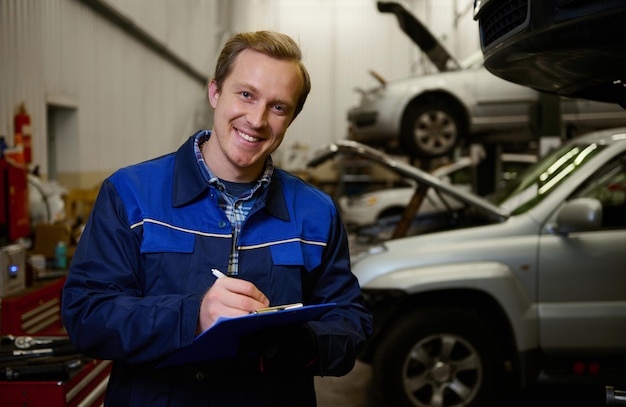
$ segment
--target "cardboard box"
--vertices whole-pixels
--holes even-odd
[[[42,255],[47,259],[52,261],[55,257],[55,248],[59,242],[63,242],[67,248],[66,254],[69,262],[75,250],[75,246],[72,241],[70,227],[61,223],[55,223],[51,224],[47,223],[40,223],[35,227],[34,243],[30,254],[38,254]]]

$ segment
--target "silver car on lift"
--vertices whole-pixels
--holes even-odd
[[[396,16],[402,29],[429,58],[439,72],[433,74],[419,75],[393,81],[386,81],[378,74],[373,75],[379,82],[378,86],[362,91],[360,103],[349,110],[350,139],[372,146],[381,146],[392,152],[400,151],[413,157],[429,158],[448,155],[461,143],[480,142],[487,137],[509,141],[514,138],[526,140],[536,137],[531,130],[531,117],[538,115],[539,93],[531,88],[512,83],[493,75],[484,67],[482,52],[478,50],[463,62],[458,62],[438,41],[420,21],[400,4],[393,2],[378,2],[378,10],[384,13],[391,13]],[[626,111],[616,104],[599,102],[583,99],[561,98],[560,108],[562,125],[566,134],[571,136],[592,130],[626,125]]]

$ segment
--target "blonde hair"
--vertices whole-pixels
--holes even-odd
[[[295,108],[292,120],[299,114],[303,107],[311,88],[310,76],[302,61],[302,53],[297,43],[289,36],[281,33],[270,31],[257,31],[236,34],[227,41],[220,54],[217,61],[214,78],[218,91],[222,91],[222,86],[227,76],[231,73],[233,65],[238,55],[244,50],[251,49],[276,59],[296,62],[300,70],[303,82],[303,86]]]

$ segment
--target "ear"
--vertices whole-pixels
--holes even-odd
[[[214,108],[216,108],[217,102],[219,98],[219,91],[216,82],[213,80],[211,80],[208,86],[208,98],[210,105]]]

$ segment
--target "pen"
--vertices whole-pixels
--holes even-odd
[[[213,275],[217,278],[222,278],[227,276],[219,270],[215,268],[214,268],[211,270]]]
[[[271,312],[276,312],[286,310],[303,307],[303,303],[295,303],[291,304],[288,304],[258,309],[254,311],[250,312],[253,314],[259,314]]]

